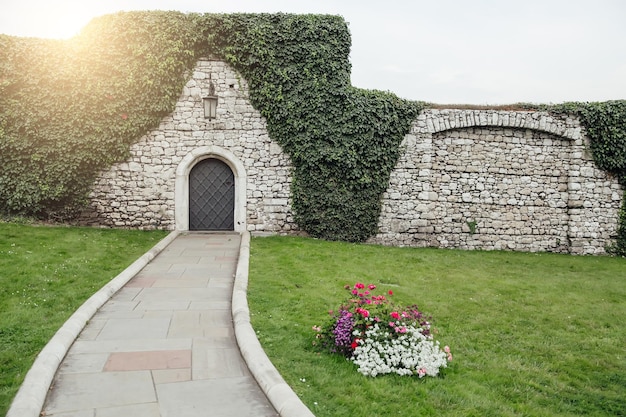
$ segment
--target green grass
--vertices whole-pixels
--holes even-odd
[[[317,417],[370,415],[383,416],[626,416],[626,259],[543,254],[379,247],[290,237],[272,237],[252,239],[249,291],[249,301],[253,326],[267,354],[286,380]],[[353,364],[340,357],[316,352],[311,346],[314,336],[311,326],[325,323],[328,310],[335,309],[345,298],[344,284],[353,284],[357,281],[378,284],[380,290],[394,290],[394,301],[400,304],[418,304],[420,309],[433,315],[438,340],[451,347],[454,359],[441,377],[421,379],[391,375],[371,379],[359,374]]]
[[[0,416],[5,414],[26,373],[30,368],[36,356],[53,335],[81,304],[166,235],[163,231],[143,231],[111,230],[88,228],[38,226],[0,222]]]

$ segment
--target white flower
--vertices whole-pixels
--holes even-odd
[[[439,343],[422,334],[422,330],[414,325],[406,325],[406,332],[395,339],[390,339],[388,334],[385,330],[381,330],[377,323],[366,330],[364,337],[360,340],[353,354],[352,360],[358,367],[358,371],[367,376],[376,376],[381,374],[396,373],[400,375],[437,376],[440,369],[447,366],[447,354],[439,348]]]

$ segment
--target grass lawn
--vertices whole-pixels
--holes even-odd
[[[252,239],[248,298],[253,326],[267,354],[286,380],[317,417],[370,415],[379,416],[609,416],[626,415],[626,259],[548,254],[397,248],[330,242],[292,237],[271,237]],[[315,333],[310,327],[325,323],[330,309],[336,309],[346,296],[345,284],[353,285],[357,281],[377,284],[382,292],[393,289],[395,302],[404,305],[415,304],[433,316],[438,340],[451,347],[454,359],[439,378],[421,378],[390,375],[374,378],[362,376],[353,364],[340,357],[316,352],[311,346]]]
[[[85,228],[35,226],[0,222],[0,415],[5,415],[15,394],[38,353],[60,327],[82,303],[169,233],[162,231],[134,231]]]

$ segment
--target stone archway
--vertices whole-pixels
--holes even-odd
[[[239,159],[231,152],[223,148],[215,146],[206,146],[195,149],[186,155],[179,164],[176,171],[175,198],[175,209],[176,229],[181,231],[192,230],[208,230],[195,224],[190,227],[190,183],[192,171],[195,167],[210,164],[212,159],[217,164],[222,164],[228,167],[232,172],[234,182],[233,199],[232,228],[228,228],[237,232],[242,232],[246,230],[246,186],[247,182],[245,168]],[[226,230],[221,227],[214,230]]]

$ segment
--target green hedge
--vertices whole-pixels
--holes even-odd
[[[350,35],[346,22],[339,16],[274,14],[184,14],[176,12],[130,12],[104,16],[93,20],[78,36],[65,42],[0,35],[0,213],[67,219],[77,214],[85,205],[89,191],[99,171],[128,158],[128,148],[172,110],[199,57],[212,56],[225,60],[249,82],[251,103],[266,117],[270,135],[292,159],[294,179],[292,191],[294,213],[299,226],[313,236],[334,240],[363,241],[375,233],[383,194],[399,154],[399,145],[425,103],[403,100],[388,92],[368,91],[350,86]],[[598,166],[618,176],[624,185],[626,160],[625,139],[625,101],[563,105],[550,111],[576,113],[587,127]],[[626,221],[622,219],[617,247],[626,253]]]

